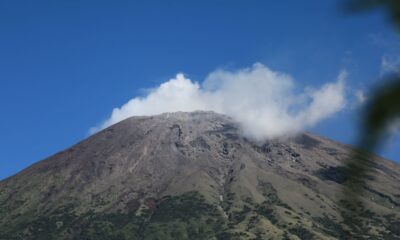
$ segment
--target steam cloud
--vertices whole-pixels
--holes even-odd
[[[230,116],[240,124],[244,135],[257,140],[263,140],[284,135],[290,135],[313,126],[320,121],[331,116],[344,108],[346,103],[345,94],[345,85],[346,71],[340,72],[336,82],[327,83],[318,89],[307,87],[300,91],[296,89],[293,78],[286,74],[273,71],[261,63],[257,63],[250,67],[235,71],[217,70],[209,74],[202,84],[193,81],[187,78],[181,73],[177,74],[175,78],[171,79],[152,90],[144,97],[135,97],[120,107],[113,110],[109,119],[99,126],[91,129],[93,133],[132,116],[156,115],[166,112],[205,110],[210,110]]]

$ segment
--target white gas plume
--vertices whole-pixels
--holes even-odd
[[[346,106],[345,85],[346,72],[342,70],[335,82],[328,82],[318,88],[310,87],[299,89],[290,75],[274,71],[262,64],[257,63],[250,67],[233,71],[225,70],[217,70],[209,74],[207,78],[200,84],[187,78],[182,73],[153,89],[145,97],[135,97],[120,107],[113,109],[110,117],[99,126],[91,129],[93,133],[132,116],[141,116],[161,114],[166,112],[208,110],[228,115],[239,123],[245,136],[258,140],[263,140],[281,136],[294,134],[310,127],[342,110]]]

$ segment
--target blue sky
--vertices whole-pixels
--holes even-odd
[[[133,97],[143,95],[143,89],[152,88],[175,76],[177,72],[183,72],[192,79],[200,81],[217,68],[237,69],[247,67],[258,61],[273,70],[290,74],[299,86],[319,86],[326,82],[335,80],[340,71],[345,69],[348,73],[349,103],[344,111],[308,130],[345,143],[354,143],[359,110],[353,104],[353,91],[358,90],[366,91],[372,86],[379,84],[379,79],[388,64],[382,63],[398,64],[400,57],[400,47],[398,39],[382,12],[378,11],[349,16],[339,10],[337,1],[332,0],[284,1],[86,1],[15,1],[0,1],[0,133],[0,179],[12,175],[33,163],[57,152],[87,137],[88,130],[108,118],[112,109],[123,104]],[[398,139],[391,139],[380,153],[386,157],[399,161]]]

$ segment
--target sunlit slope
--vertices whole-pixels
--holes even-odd
[[[362,239],[400,239],[400,167],[392,162],[377,158],[378,163],[369,176],[368,184],[362,197],[364,204],[360,218],[354,225],[345,227],[341,222],[340,207],[346,204],[339,192],[345,179],[343,163],[350,153],[351,147],[306,133],[296,136],[257,143],[240,135],[240,128],[228,117],[210,112],[164,114],[151,117],[133,117],[114,125],[63,151],[28,168],[16,175],[0,182],[0,239],[151,239],[349,239],[347,234],[352,233]]]

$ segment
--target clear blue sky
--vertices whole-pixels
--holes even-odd
[[[172,77],[178,72],[184,72],[196,80],[201,80],[210,72],[219,67],[247,67],[258,61],[275,70],[290,74],[302,85],[318,85],[335,79],[341,69],[349,71],[348,85],[352,88],[365,90],[376,83],[382,71],[382,62],[384,58],[397,63],[400,50],[397,37],[381,12],[377,11],[351,16],[343,15],[338,8],[338,1],[331,0],[283,1],[167,1],[29,1],[0,1],[0,133],[0,180],[85,138],[90,128],[108,117],[112,108],[119,106],[131,98],[140,94],[142,89],[153,87]],[[351,106],[335,117],[320,124],[311,131],[345,143],[353,143],[355,136],[357,109]],[[398,140],[393,139],[382,153],[386,157],[399,161]]]

